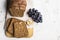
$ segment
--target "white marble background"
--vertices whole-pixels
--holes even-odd
[[[4,28],[5,14],[5,5],[4,7],[5,3],[6,0],[0,0],[0,40],[60,40],[60,0],[32,0],[32,1],[31,5],[33,2],[33,6],[29,6],[32,7],[33,7],[39,10],[41,13],[43,17],[43,23],[35,24],[34,25],[34,33],[33,37],[29,38],[10,38],[6,37],[4,33],[4,29],[2,28]],[[29,1],[31,0],[26,0]],[[27,9],[28,9],[28,8],[27,7]]]

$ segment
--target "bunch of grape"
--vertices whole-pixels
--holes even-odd
[[[42,16],[40,12],[38,12],[38,9],[37,11],[34,7],[33,9],[29,9],[27,13],[29,17],[31,17],[33,20],[34,21],[37,23],[40,23],[38,22],[42,23]]]

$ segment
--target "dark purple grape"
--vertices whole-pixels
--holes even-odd
[[[30,10],[29,8],[29,12],[32,12],[31,8]]]
[[[37,23],[39,23],[39,21],[37,20],[33,20]]]
[[[35,8],[33,8],[32,11],[33,13],[35,10]]]
[[[39,15],[38,11],[37,13],[35,13],[36,16],[40,16]]]
[[[36,19],[36,16],[32,15],[32,19]]]
[[[37,10],[35,10],[35,13],[39,11]]]
[[[42,16],[39,16],[37,20],[40,22],[42,22]]]
[[[32,16],[31,12],[29,12],[27,13],[30,18]]]
[[[33,16],[31,15],[30,13],[29,17]]]

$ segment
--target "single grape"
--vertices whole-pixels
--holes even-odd
[[[34,22],[39,23],[39,21],[37,20],[33,20]]]
[[[29,8],[29,12],[32,12],[31,8],[30,10]]]
[[[39,11],[37,10],[35,10],[35,13]]]
[[[35,10],[35,8],[33,8],[32,11],[33,13]]]
[[[37,20],[40,22],[42,22],[42,16],[39,16]]]

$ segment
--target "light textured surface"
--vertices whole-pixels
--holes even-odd
[[[6,19],[4,17],[5,17],[5,6],[4,5],[6,0],[0,0],[0,40],[17,40],[18,39],[18,40],[59,40],[60,39],[60,1],[59,0],[27,0],[28,2],[27,10],[26,11],[30,8],[33,8],[33,7],[37,9],[40,11],[43,17],[43,23],[36,24],[35,22],[34,25],[32,25],[34,27],[34,33],[33,36],[31,38],[19,38],[19,39],[18,38],[9,38],[5,36],[5,34],[4,34],[4,29],[3,28],[4,28],[4,20]],[[27,16],[25,13],[24,18],[20,18],[24,20],[25,19],[26,20],[29,18]],[[2,10],[2,13],[1,13],[1,10]],[[26,12],[25,12],[26,13]]]

